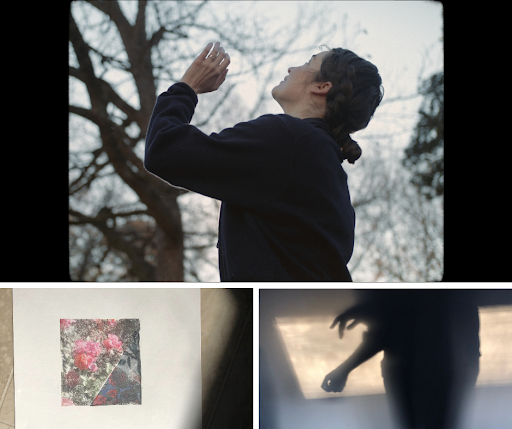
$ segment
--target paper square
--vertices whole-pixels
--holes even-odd
[[[200,317],[200,288],[89,288],[45,289],[14,288],[13,295],[15,414],[15,424],[17,428],[32,428],[45,429],[66,428],[81,429],[121,427],[125,429],[201,429],[201,362]],[[60,338],[60,319],[137,319],[140,323],[140,360],[144,369],[141,386],[142,400],[140,405],[112,406],[62,406],[62,362]]]
[[[62,366],[61,377],[61,394],[62,406],[76,406],[141,404],[140,324],[139,319],[60,319],[60,335]],[[116,370],[116,377],[111,377],[112,372]],[[104,392],[107,382],[110,389]]]

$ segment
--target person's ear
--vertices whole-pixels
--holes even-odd
[[[325,95],[332,87],[333,86],[331,82],[324,82],[322,83],[315,83],[315,85],[311,88],[311,92],[314,94],[321,95]]]

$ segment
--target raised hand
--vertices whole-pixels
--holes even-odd
[[[330,327],[332,330],[339,322],[339,338],[341,339],[344,333],[345,327],[349,330],[353,329],[359,323],[363,322],[360,305],[352,308],[341,314],[337,317],[335,319]],[[347,326],[346,327],[346,323],[353,319],[355,319],[352,323]]]
[[[198,94],[216,91],[225,80],[228,71],[227,67],[230,62],[230,58],[218,41],[214,45],[210,42],[201,53],[193,62],[187,70],[181,80],[188,85]]]

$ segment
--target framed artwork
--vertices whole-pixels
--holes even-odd
[[[189,288],[127,288],[64,288],[14,288],[13,293],[14,367],[16,427],[37,427],[42,429],[59,427],[88,428],[101,428],[122,425],[124,429],[154,428],[199,429],[201,425],[200,313],[200,290]]]

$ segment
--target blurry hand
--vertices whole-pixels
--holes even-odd
[[[348,310],[337,317],[335,319],[330,327],[332,330],[339,322],[339,338],[341,339],[343,336],[345,328],[349,330],[353,329],[359,323],[364,322],[360,315],[357,307],[352,307],[354,308]],[[347,326],[346,327],[346,323],[353,319],[355,319],[352,323]]]
[[[324,391],[329,392],[342,392],[345,387],[346,383],[349,373],[342,364],[333,371],[326,375],[322,384],[321,387]]]
[[[216,91],[224,81],[228,71],[227,67],[230,62],[229,56],[220,45],[217,41],[212,49],[212,43],[210,42],[201,53],[193,62],[180,81],[188,85],[198,94]],[[211,48],[212,50],[208,56]]]

